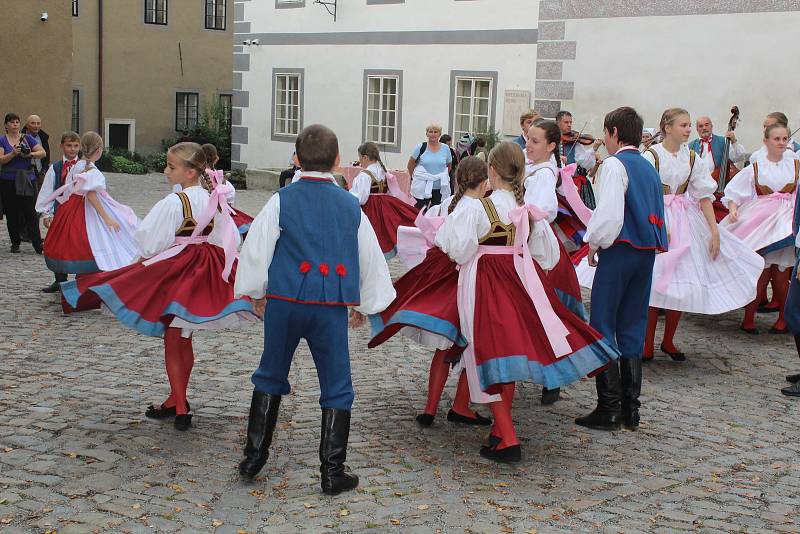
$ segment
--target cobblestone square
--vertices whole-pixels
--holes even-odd
[[[329,498],[320,493],[318,456],[320,416],[317,379],[307,346],[301,345],[290,376],[295,391],[283,401],[270,459],[256,483],[240,483],[236,468],[241,452],[252,385],[248,380],[260,357],[263,334],[258,326],[195,335],[196,362],[189,392],[195,427],[186,433],[143,417],[147,404],[160,402],[168,393],[161,340],[140,335],[99,312],[63,316],[57,297],[40,292],[53,278],[27,242],[19,255],[11,255],[4,221],[0,230],[0,366],[0,533],[55,532],[221,532],[409,532],[538,533],[553,532],[800,532],[800,462],[798,458],[798,401],[780,395],[785,374],[800,371],[792,337],[765,334],[750,337],[738,329],[741,311],[719,316],[685,316],[676,339],[689,361],[677,364],[660,354],[644,370],[642,425],[638,432],[597,433],[576,427],[571,419],[594,408],[594,383],[586,379],[566,389],[555,406],[541,407],[539,386],[520,384],[513,413],[523,448],[523,461],[515,466],[498,465],[477,456],[484,431],[448,423],[445,417],[456,381],[449,382],[435,425],[422,430],[413,419],[424,404],[430,352],[398,337],[376,350],[367,350],[367,327],[350,332],[353,378],[356,391],[348,463],[362,479],[358,490]],[[140,217],[170,190],[163,175],[136,176],[108,174],[108,193],[134,208]],[[239,191],[235,205],[254,216],[272,193],[264,191]],[[765,333],[775,316],[759,316],[759,327]],[[392,259],[392,274],[399,275],[404,267]]]

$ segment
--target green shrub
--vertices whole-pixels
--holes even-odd
[[[204,104],[199,115],[197,125],[189,131],[186,136],[180,135],[181,139],[201,144],[211,143],[217,148],[219,159],[216,169],[231,170],[231,126],[228,122],[227,111],[217,102]],[[176,137],[162,139],[162,148],[165,152],[178,142]]]
[[[147,174],[147,169],[144,164],[129,159],[122,156],[111,156],[113,163],[113,172],[132,174]]]
[[[157,152],[147,155],[144,159],[144,164],[149,171],[154,172],[163,172],[166,165],[166,152]]]

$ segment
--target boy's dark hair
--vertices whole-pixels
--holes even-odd
[[[486,140],[482,137],[477,137],[475,142],[477,147],[485,147],[486,145]]]
[[[572,117],[572,116],[571,112],[564,110],[557,112],[555,119],[556,122],[560,121],[563,117],[567,116]]]
[[[317,172],[328,172],[332,171],[339,153],[338,140],[336,134],[328,127],[318,124],[314,124],[302,129],[295,142],[295,151],[302,170]]]
[[[616,127],[618,139],[620,144],[638,147],[641,142],[643,127],[643,119],[633,108],[625,106],[616,109],[610,112],[605,116],[603,127],[612,135]]]
[[[13,121],[21,121],[20,116],[15,113],[9,113],[5,115],[4,124],[6,124]]]
[[[68,141],[71,141],[80,143],[80,135],[75,132],[71,131],[67,131],[62,134],[60,144],[64,145],[63,144]]]
[[[441,143],[445,143],[445,144],[451,141],[452,141],[452,136],[448,134],[444,134],[440,137],[439,142]]]

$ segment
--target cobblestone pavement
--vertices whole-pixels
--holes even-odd
[[[319,433],[318,388],[309,351],[302,345],[292,371],[293,394],[284,400],[270,460],[260,479],[248,486],[239,481],[235,467],[240,457],[251,389],[249,376],[259,360],[262,335],[258,327],[195,336],[197,360],[190,391],[195,427],[188,434],[142,417],[148,403],[161,401],[168,392],[160,340],[138,335],[98,312],[63,316],[56,299],[39,291],[53,279],[27,243],[21,255],[9,255],[7,232],[0,228],[0,355],[0,531],[5,532],[356,532],[667,532],[690,531],[798,532],[799,478],[797,416],[800,405],[778,393],[786,373],[800,370],[789,336],[750,337],[738,330],[740,311],[720,317],[686,317],[678,341],[690,359],[681,365],[661,357],[645,367],[641,431],[606,433],[577,429],[571,419],[593,409],[594,383],[586,380],[567,388],[561,401],[550,407],[539,406],[539,388],[529,384],[519,386],[514,415],[523,444],[523,461],[515,466],[496,465],[477,456],[483,432],[444,421],[454,384],[450,382],[435,425],[423,431],[413,419],[424,403],[429,352],[397,338],[378,350],[366,350],[366,329],[350,333],[356,398],[348,464],[362,477],[357,491],[331,498],[320,495],[317,454]],[[134,207],[141,217],[168,189],[163,176],[109,175],[110,194]],[[237,196],[237,206],[255,215],[271,193],[245,190]],[[396,275],[403,268],[392,262]],[[765,329],[771,316],[759,323]]]

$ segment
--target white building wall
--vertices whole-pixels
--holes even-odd
[[[321,6],[310,4],[296,9],[275,9],[274,0],[244,2],[237,14],[243,16],[236,38],[235,50],[247,56],[246,69],[241,71],[240,96],[240,122],[236,122],[238,111],[234,114],[234,160],[254,169],[284,167],[293,150],[292,140],[273,140],[271,133],[271,115],[273,103],[273,68],[304,69],[303,124],[324,123],[338,133],[343,163],[357,158],[356,149],[363,140],[364,70],[402,70],[401,146],[399,151],[384,153],[385,163],[393,168],[405,167],[413,147],[425,139],[425,125],[438,122],[448,132],[451,113],[451,71],[476,71],[496,73],[498,83],[494,89],[494,129],[502,130],[505,90],[524,90],[533,93],[536,65],[536,32],[538,3],[524,0],[439,0],[435,2],[410,0],[403,4],[365,5],[365,0],[340,2],[336,24]],[[359,40],[360,32],[372,32],[369,38],[394,44],[295,44],[330,39],[337,42]],[[518,35],[528,44],[491,44],[494,39],[508,40],[511,35]],[[243,40],[259,39],[260,45],[241,46]],[[473,38],[480,40],[479,44],[461,44]],[[481,29],[479,35],[468,31]]]
[[[574,98],[562,102],[562,108],[572,110],[578,127],[589,119],[588,131],[601,133],[604,113],[622,105],[631,105],[643,115],[646,126],[657,127],[663,110],[669,107],[685,107],[694,119],[703,115],[711,116],[717,133],[723,132],[730,117],[730,106],[739,105],[742,118],[736,133],[749,153],[761,145],[761,124],[766,113],[779,110],[790,116],[790,126],[800,127],[800,56],[791,51],[790,37],[800,23],[800,12],[685,16],[569,20],[566,29],[566,38],[577,42],[576,60],[564,63],[564,80],[574,80]],[[619,38],[631,45],[618,46]]]

